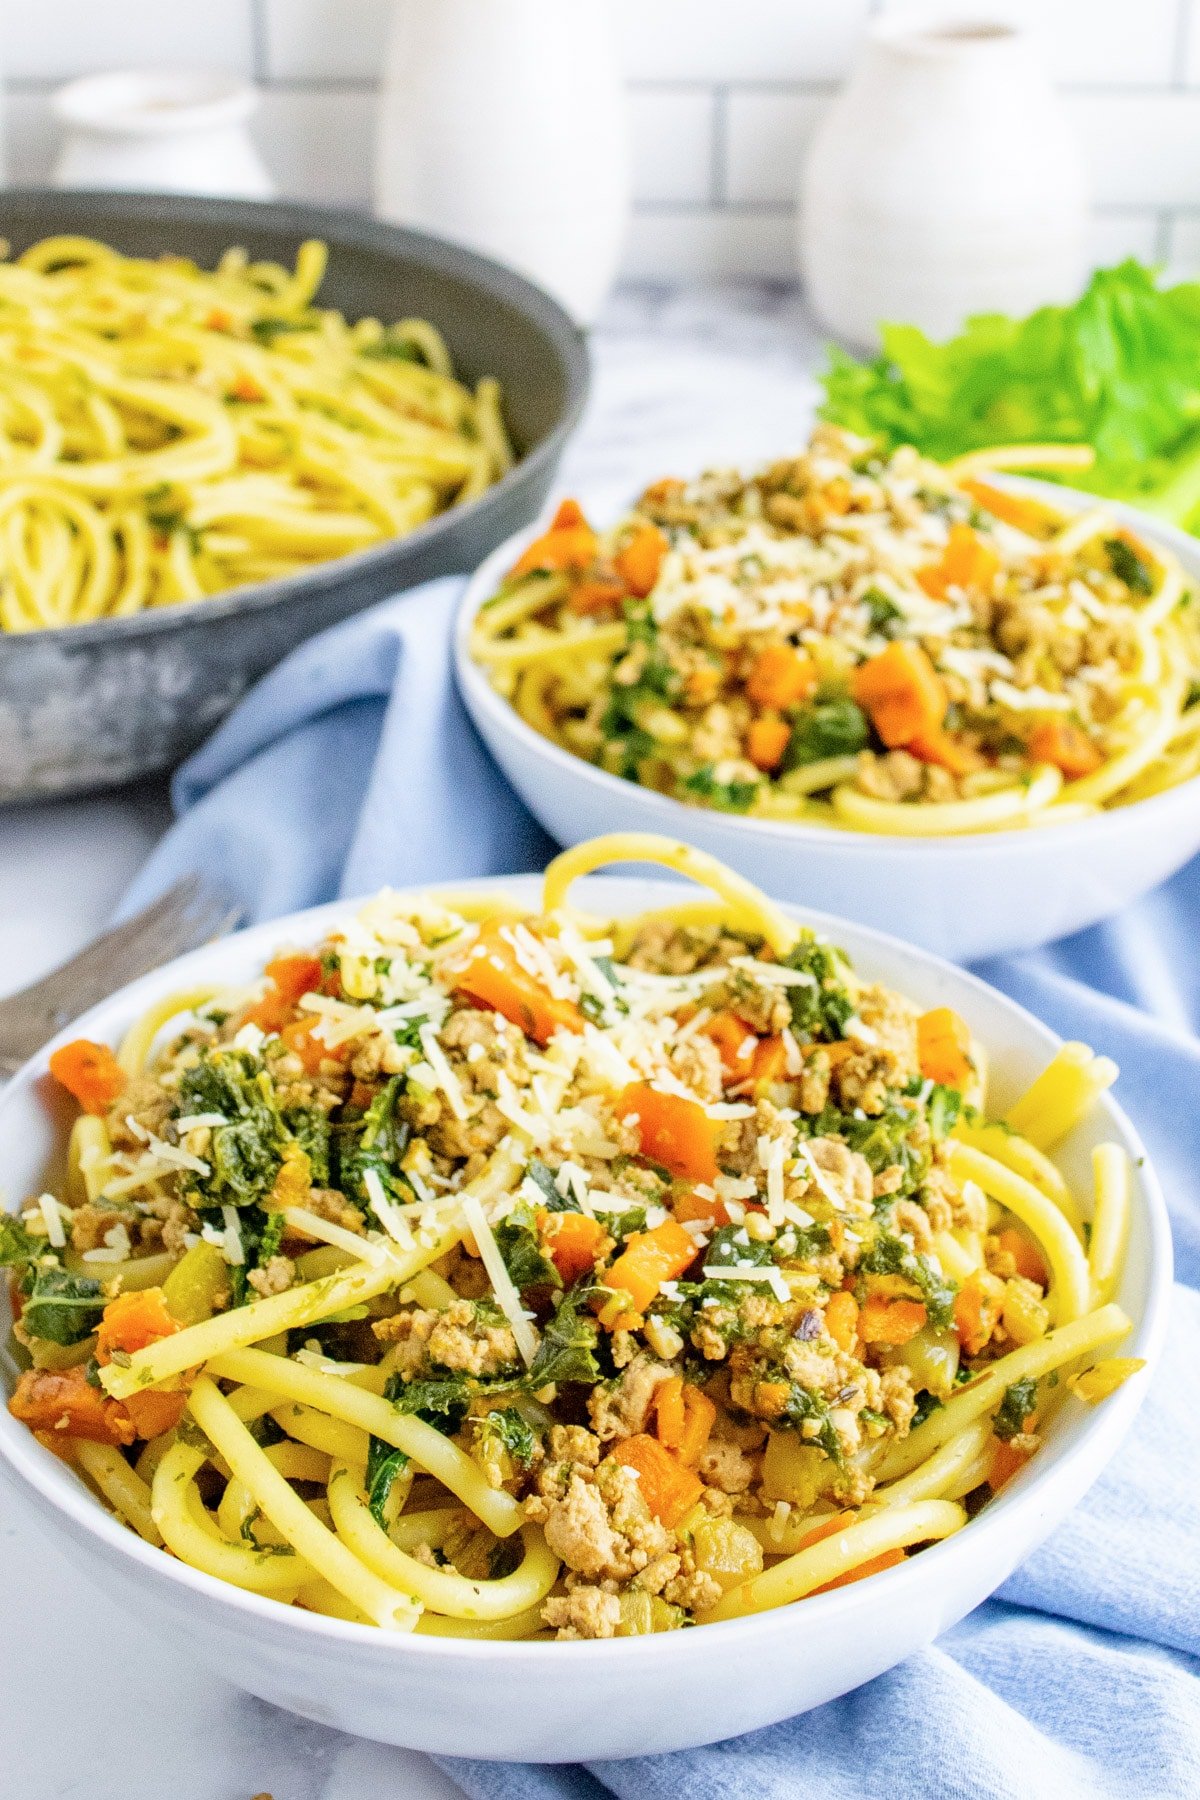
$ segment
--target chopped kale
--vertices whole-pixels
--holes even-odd
[[[366,1172],[374,1171],[387,1193],[400,1192],[409,1197],[407,1187],[400,1188],[397,1179],[400,1163],[409,1142],[410,1126],[398,1112],[398,1103],[405,1085],[404,1076],[393,1076],[373,1098],[358,1128],[339,1133],[337,1166],[341,1190],[361,1205],[371,1205],[365,1181]]]
[[[0,1267],[17,1268],[34,1261],[45,1252],[46,1245],[44,1239],[35,1238],[15,1216],[0,1213]]]
[[[273,1187],[281,1164],[286,1131],[275,1102],[273,1085],[256,1058],[245,1051],[230,1050],[213,1051],[184,1073],[180,1083],[180,1114],[218,1112],[229,1122],[212,1128],[208,1158],[212,1172],[194,1177],[200,1207],[228,1204],[246,1206],[263,1202]]]
[[[385,1530],[388,1522],[386,1512],[387,1503],[395,1481],[407,1470],[410,1460],[406,1453],[372,1434],[369,1444],[366,1472],[366,1486],[369,1509],[378,1524]]]
[[[508,1273],[518,1291],[534,1287],[562,1287],[561,1279],[553,1263],[544,1251],[534,1208],[519,1200],[509,1214],[494,1226],[494,1234]]]
[[[468,1412],[474,1390],[466,1375],[455,1374],[408,1380],[398,1376],[390,1377],[384,1394],[402,1414],[417,1416],[445,1435],[452,1436],[459,1430]]]
[[[570,1190],[564,1195],[558,1188],[555,1173],[547,1165],[533,1157],[526,1167],[526,1175],[543,1196],[546,1209],[552,1212],[579,1211],[579,1207]]]
[[[487,1412],[478,1422],[480,1440],[490,1440],[499,1444],[518,1467],[528,1469],[533,1463],[537,1450],[537,1437],[529,1423],[516,1407],[508,1407]]]
[[[916,1397],[916,1408],[910,1424],[910,1430],[914,1430],[935,1412],[941,1409],[944,1403],[929,1390],[925,1389],[919,1392]]]
[[[831,1461],[840,1467],[844,1460],[841,1445],[828,1403],[820,1395],[796,1383],[790,1383],[789,1394],[780,1421],[799,1430],[806,1425],[816,1425],[816,1431],[802,1432],[803,1440],[819,1447]]]
[[[844,983],[845,958],[835,947],[821,941],[811,931],[805,930],[786,959],[787,966],[804,973],[809,979],[803,983],[790,986],[787,991],[792,1013],[792,1027],[800,1042],[843,1039],[848,1020],[853,1016],[854,1004]]]
[[[799,1129],[813,1137],[840,1137],[854,1150],[863,1155],[874,1175],[896,1166],[902,1171],[900,1187],[879,1204],[887,1207],[897,1198],[915,1193],[928,1172],[930,1154],[922,1142],[921,1119],[915,1103],[896,1098],[889,1101],[881,1114],[858,1116],[828,1103],[819,1114],[800,1117]]]
[[[782,766],[784,772],[832,758],[858,754],[866,745],[869,736],[866,716],[854,701],[847,697],[815,701],[797,711]]]
[[[1025,1430],[1027,1420],[1037,1407],[1037,1380],[1031,1376],[1018,1380],[1006,1388],[1003,1398],[993,1420],[993,1429],[997,1438],[1007,1441]]]
[[[328,1187],[331,1182],[331,1135],[328,1115],[316,1108],[295,1107],[287,1110],[283,1116],[285,1126],[294,1141],[309,1159],[311,1183],[315,1187]]]
[[[720,1268],[739,1264],[760,1267],[770,1266],[774,1260],[771,1245],[751,1240],[742,1226],[729,1225],[718,1228],[711,1236],[702,1270],[703,1276],[708,1280],[717,1280]]]
[[[719,781],[712,764],[704,766],[685,778],[682,783],[683,790],[717,809],[732,812],[745,812],[756,797],[760,784],[753,780],[741,780]]]
[[[57,1266],[29,1269],[23,1285],[25,1303],[22,1313],[22,1323],[31,1335],[65,1346],[74,1344],[89,1336],[98,1327],[105,1303],[100,1283],[93,1278],[76,1276]]]
[[[870,631],[888,638],[897,635],[892,628],[905,617],[903,611],[893,599],[876,588],[870,588],[861,595],[861,603],[867,608]]]
[[[1154,590],[1154,581],[1150,565],[1141,558],[1127,539],[1116,536],[1103,540],[1112,572],[1133,593],[1147,598]]]
[[[601,1370],[595,1354],[598,1341],[598,1329],[595,1319],[583,1309],[598,1290],[586,1280],[576,1284],[558,1299],[554,1312],[544,1328],[541,1342],[524,1384],[533,1393],[550,1383],[579,1382],[593,1383],[601,1378]]]
[[[912,1283],[919,1291],[924,1301],[930,1322],[937,1327],[945,1327],[951,1324],[957,1285],[941,1276],[927,1258],[910,1249],[901,1238],[885,1229],[877,1231],[874,1242],[857,1265],[861,1273],[891,1274],[900,1276]]]
[[[959,1090],[935,1083],[930,1092],[926,1104],[926,1115],[934,1138],[939,1141],[949,1136],[960,1118],[962,1110],[962,1097]]]

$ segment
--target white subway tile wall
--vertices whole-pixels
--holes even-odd
[[[791,277],[794,272],[793,196],[800,157],[872,14],[902,9],[913,0],[610,0],[629,87],[636,207],[624,266],[630,278]],[[0,0],[0,78],[4,83],[7,174],[13,183],[45,180],[56,141],[46,102],[55,85],[84,71],[125,66],[209,64],[253,75],[264,91],[258,136],[282,193],[354,206],[369,205],[376,90],[387,28],[388,0],[39,0],[33,5]],[[1036,30],[1086,146],[1093,192],[1092,256],[1101,263],[1129,253],[1166,260],[1182,272],[1200,272],[1200,0],[958,0],[954,16],[1018,17]]]

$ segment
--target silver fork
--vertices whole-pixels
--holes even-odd
[[[224,934],[238,924],[242,910],[229,894],[190,876],[180,880],[140,912],[90,942],[84,949],[39,981],[0,1001],[0,1078],[13,1073],[68,1022],[131,981],[179,955]]]

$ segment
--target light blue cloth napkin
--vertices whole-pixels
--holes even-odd
[[[446,1759],[445,1770],[478,1800],[678,1800],[793,1800],[1153,1800],[1200,1795],[1200,1413],[1192,1388],[1200,1368],[1200,993],[1200,860],[1121,918],[1032,956],[992,962],[981,972],[1066,1036],[1092,1042],[1122,1065],[1119,1095],[1147,1141],[1173,1208],[1178,1280],[1168,1353],[1125,1448],[1074,1514],[991,1601],[921,1654],[851,1695],[790,1722],[707,1750],[579,1768],[514,1767]],[[217,874],[238,892],[252,921],[374,887],[540,868],[552,848],[487,758],[456,697],[449,669],[449,625],[460,583],[446,580],[384,604],[304,645],[264,681],[175,778],[178,819],[125,900],[136,906],[187,870]]]

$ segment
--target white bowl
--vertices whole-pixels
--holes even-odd
[[[1139,1374],[1094,1411],[1069,1398],[1051,1421],[1040,1453],[964,1531],[870,1581],[751,1618],[658,1636],[599,1642],[509,1644],[393,1635],[297,1610],[223,1584],[147,1545],[109,1515],[70,1471],[4,1410],[0,1410],[0,1454],[65,1554],[91,1579],[163,1637],[237,1685],[277,1705],[342,1730],[437,1753],[529,1761],[591,1760],[674,1750],[726,1738],[810,1709],[872,1678],[926,1644],[988,1596],[1070,1511],[1117,1449],[1139,1405],[1148,1376]],[[1055,1036],[1016,1005],[968,974],[879,934],[807,911],[805,917],[846,947],[863,973],[904,990],[925,1008],[946,1003],[962,1011],[988,1052],[994,1109],[1007,1107],[1055,1051]],[[1091,1148],[1104,1139],[1122,1143],[1135,1165],[1132,1231],[1119,1297],[1135,1324],[1120,1352],[1157,1360],[1165,1333],[1172,1261],[1165,1203],[1138,1136],[1118,1105],[1106,1095],[1056,1158],[1079,1191],[1088,1192]],[[279,942],[312,942],[355,907],[339,902],[237,934],[149,975],[85,1015],[55,1042],[81,1034],[112,1043],[157,997],[214,980],[223,985],[252,978]],[[0,1100],[0,1185],[14,1201],[43,1188],[61,1162],[65,1117],[48,1076],[48,1048],[16,1076]],[[601,916],[662,903],[679,890],[661,882],[599,877],[580,884],[580,900]],[[504,889],[532,902],[538,890],[532,877],[454,885]]]
[[[612,830],[643,830],[681,837],[725,860],[776,897],[824,909],[895,934],[958,961],[1038,947],[1107,918],[1172,875],[1200,848],[1200,777],[1152,798],[1071,823],[956,837],[907,838],[753,818],[690,806],[598,768],[542,737],[495,690],[468,650],[472,620],[541,526],[510,539],[484,562],[466,589],[456,620],[454,649],[458,684],[468,712],[499,766],[531,812],[558,843],[568,846]],[[1122,505],[1104,502],[1110,512],[1148,540],[1164,546],[1200,583],[1200,541]],[[1096,497],[1038,482],[1008,480],[1007,484],[1076,512],[1097,504]]]

